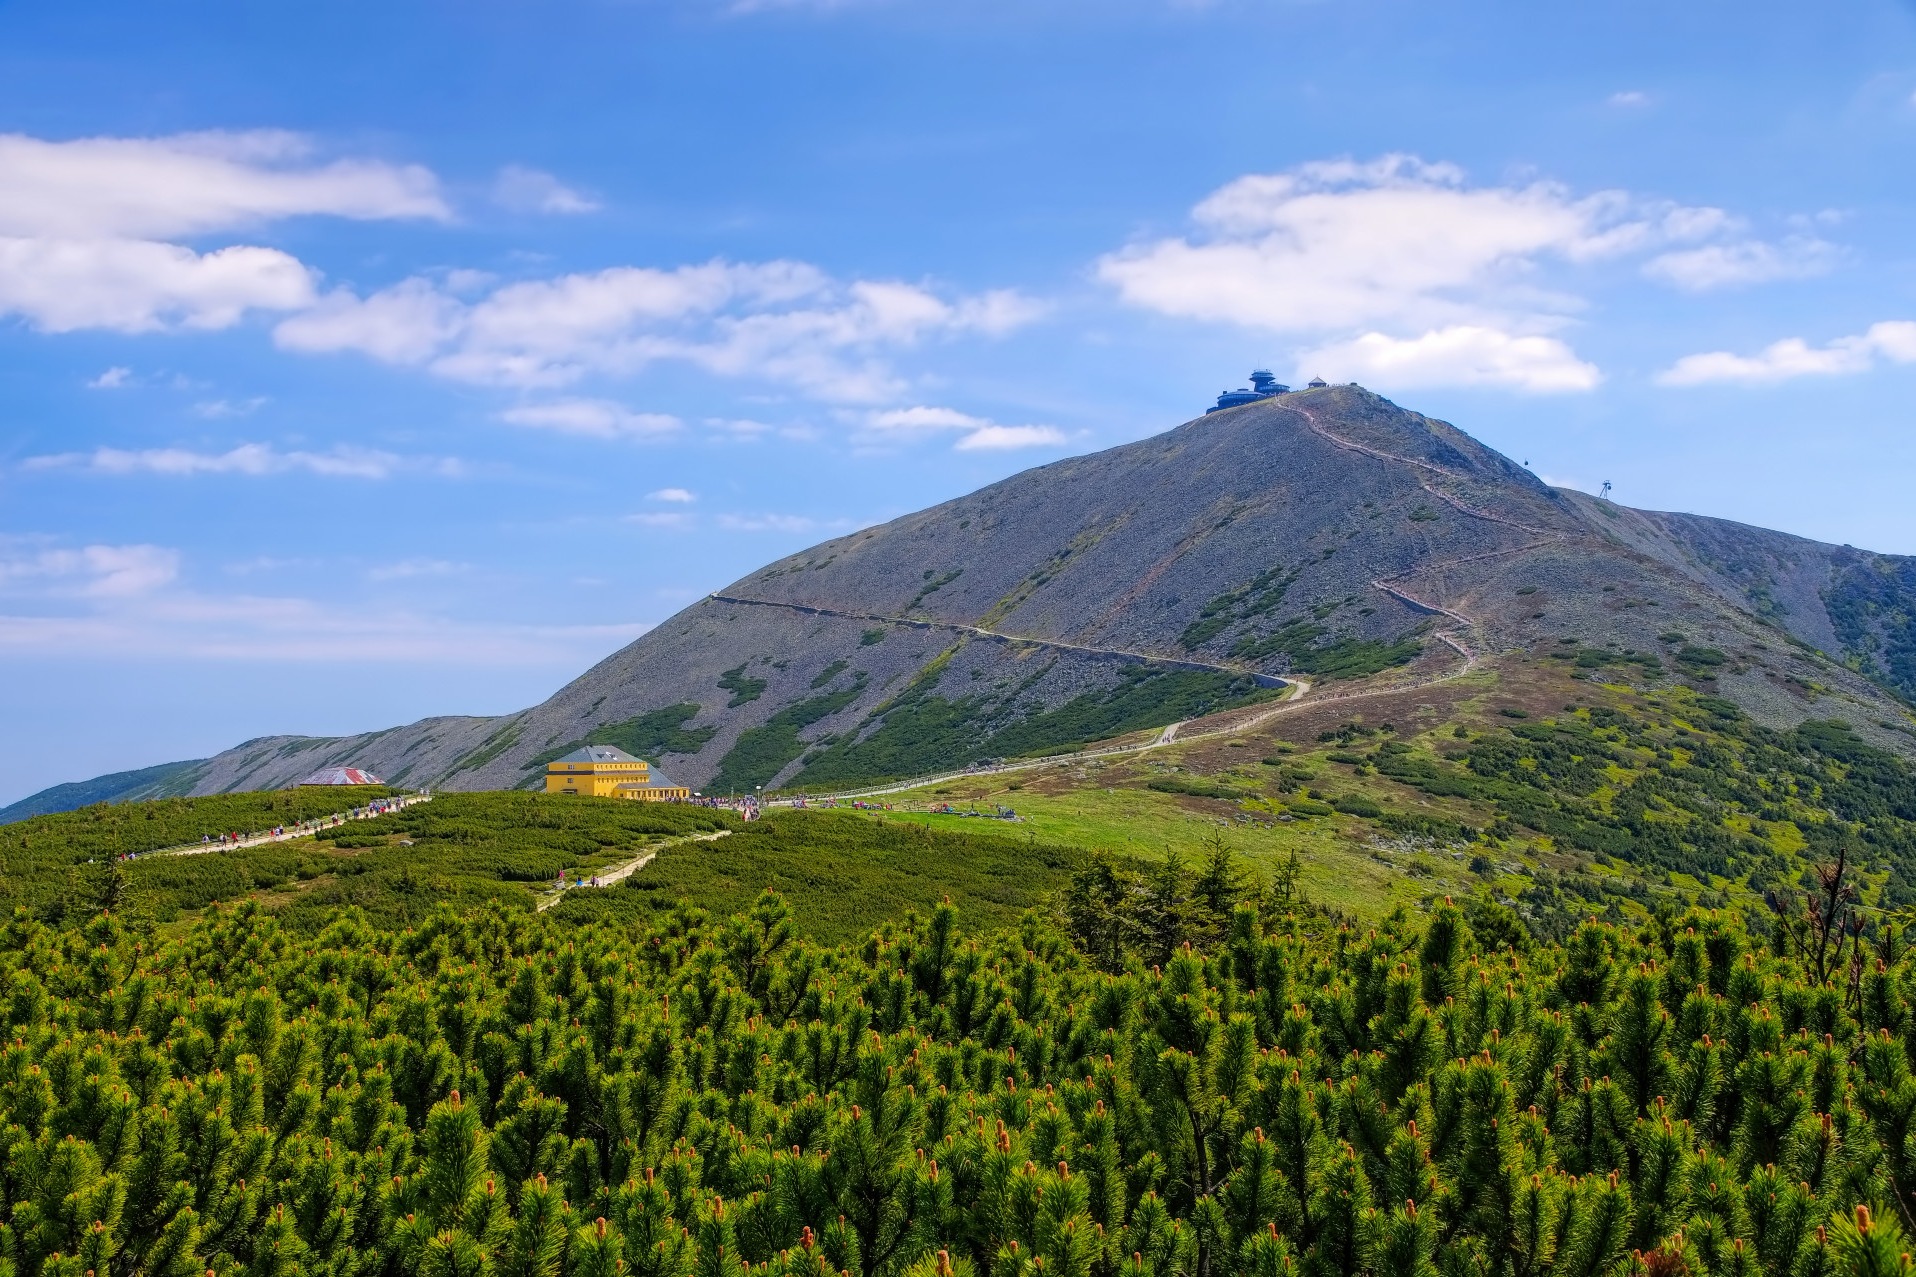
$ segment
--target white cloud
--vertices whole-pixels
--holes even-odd
[[[177,551],[152,545],[92,545],[76,549],[48,548],[38,539],[0,538],[0,593],[16,593],[24,589],[57,597],[120,598],[149,593],[172,582],[178,576],[179,558]]]
[[[19,314],[44,331],[63,332],[92,328],[141,333],[175,325],[213,330],[234,324],[250,309],[291,310],[309,305],[315,295],[312,274],[297,259],[276,249],[237,246],[201,254],[182,246],[148,241],[0,238],[0,314]]]
[[[1011,450],[1031,447],[1061,445],[1066,441],[1065,433],[1053,427],[1029,425],[1014,426],[993,424],[982,427],[960,438],[953,447],[958,451]]]
[[[1796,235],[1774,245],[1760,240],[1742,240],[1663,253],[1647,262],[1643,270],[1649,276],[1687,291],[1700,292],[1722,287],[1810,277],[1828,272],[1839,256],[1836,246],[1814,236]]]
[[[343,289],[328,294],[310,310],[282,321],[274,331],[274,340],[281,348],[307,352],[359,351],[385,363],[414,365],[427,359],[458,331],[463,319],[460,303],[422,279],[412,279],[363,299]]]
[[[258,131],[201,133],[152,138],[90,138],[55,143],[18,134],[0,136],[0,235],[78,239],[154,239],[190,236],[313,214],[359,219],[449,219],[435,176],[424,168],[356,158],[312,164],[310,142],[293,133]]]
[[[659,361],[687,362],[717,375],[791,385],[828,400],[867,402],[892,397],[900,388],[881,356],[933,336],[1000,335],[1038,315],[1038,305],[1006,291],[948,300],[925,288],[896,281],[836,281],[803,262],[751,263],[716,261],[671,269],[627,267],[507,284],[468,304],[420,278],[363,298],[336,292],[312,313],[282,322],[276,336],[283,346],[304,350],[357,350],[391,362],[422,364],[441,376],[482,384],[548,388],[570,384],[589,374],[631,374]]]
[[[721,377],[746,378],[836,402],[877,403],[895,400],[905,388],[885,358],[930,338],[1001,336],[1037,319],[1043,306],[1011,289],[949,297],[921,284],[892,280],[838,280],[803,262],[710,262],[673,268],[623,267],[501,284],[482,272],[456,270],[405,280],[370,293],[348,287],[321,292],[317,273],[283,250],[247,245],[208,247],[171,241],[243,229],[297,216],[450,221],[452,214],[430,170],[361,158],[319,160],[310,141],[296,134],[264,131],[50,142],[12,133],[0,140],[0,316],[17,315],[44,331],[224,328],[257,311],[280,312],[274,340],[284,349],[310,353],[351,351],[474,384],[552,388],[593,375],[630,376],[661,360],[688,363]],[[581,213],[598,207],[592,199],[537,169],[511,165],[498,174],[493,195],[508,206],[543,213]]]
[[[1680,359],[1656,378],[1660,385],[1687,386],[1724,382],[1751,384],[1771,383],[1798,377],[1857,374],[1872,369],[1879,357],[1895,363],[1916,363],[1916,321],[1885,321],[1872,325],[1864,334],[1839,338],[1817,348],[1796,337],[1779,340],[1752,357],[1721,351],[1693,354]]]
[[[112,366],[85,384],[92,389],[117,389],[131,384],[132,370],[124,366]]]
[[[1374,331],[1299,355],[1297,381],[1317,374],[1333,381],[1351,380],[1380,387],[1495,386],[1536,393],[1587,392],[1601,381],[1598,368],[1577,358],[1568,345],[1552,336],[1517,336],[1494,328],[1457,324],[1403,340]]]
[[[1637,108],[1649,105],[1651,99],[1649,94],[1638,90],[1625,90],[1612,93],[1607,100],[1608,105],[1619,108]]]
[[[992,424],[986,419],[973,416],[948,408],[933,406],[915,406],[901,409],[890,409],[872,413],[868,419],[870,425],[878,430],[901,431],[959,429],[967,430],[981,428]]]
[[[655,436],[676,431],[683,425],[678,418],[667,414],[634,412],[614,402],[592,399],[573,399],[517,407],[500,413],[501,419],[511,424],[569,434],[602,438]]]
[[[1553,181],[1474,186],[1457,167],[1399,154],[1368,162],[1341,160],[1310,163],[1282,173],[1244,176],[1218,189],[1194,208],[1192,233],[1143,241],[1099,259],[1097,273],[1125,302],[1163,314],[1315,337],[1322,343],[1301,357],[1333,371],[1401,385],[1471,384],[1535,391],[1586,391],[1598,383],[1599,370],[1577,356],[1561,335],[1583,308],[1583,300],[1560,283],[1569,271],[1635,256],[1651,279],[1692,291],[1808,275],[1828,268],[1838,250],[1812,234],[1796,233],[1774,244],[1754,237],[1744,222],[1720,208],[1685,206],[1615,190],[1580,195]],[[1648,98],[1632,90],[1612,97],[1613,106],[1643,106]]]
[[[690,514],[681,512],[642,512],[625,516],[625,521],[642,526],[658,528],[682,528],[692,526],[693,518]]]
[[[689,504],[696,501],[696,495],[689,490],[681,487],[670,487],[656,490],[646,495],[652,500],[680,504]]]
[[[21,468],[33,470],[74,469],[109,475],[149,474],[170,477],[194,477],[204,475],[230,475],[265,477],[298,472],[333,478],[385,479],[403,471],[425,471],[451,477],[461,472],[460,462],[450,459],[409,459],[382,451],[342,446],[327,452],[281,451],[268,444],[246,443],[219,454],[180,448],[130,450],[102,447],[89,452],[47,455],[25,459]]]
[[[1575,198],[1561,185],[1539,182],[1520,187],[1470,187],[1456,167],[1394,154],[1373,162],[1333,161],[1308,164],[1286,173],[1242,177],[1217,190],[1193,211],[1201,235],[1144,242],[1100,259],[1098,272],[1127,302],[1172,315],[1227,321],[1279,331],[1307,332],[1377,324],[1428,326],[1479,320],[1511,310],[1566,309],[1565,299],[1538,296],[1526,277],[1544,258],[1589,259],[1621,252],[1652,231],[1644,217],[1620,191]]]
[[[450,218],[435,177],[426,169],[355,158],[317,164],[305,139],[288,132],[190,134],[159,138],[93,138],[55,143],[11,133],[0,139],[0,315],[15,314],[51,333],[93,328],[139,332],[171,327],[222,328],[237,322],[248,310],[303,310],[316,296],[313,272],[281,250],[240,244],[203,251],[170,240],[235,230],[304,214],[361,219]]]
[[[493,195],[494,201],[511,211],[552,214],[579,214],[597,211],[601,206],[599,202],[566,186],[550,173],[518,165],[509,165],[501,170],[494,184]]]
[[[1005,450],[1066,443],[1066,435],[1054,427],[1042,425],[1004,425],[945,407],[921,406],[872,412],[865,418],[869,432],[880,437],[926,433],[947,430],[964,431],[953,447],[959,451]]]
[[[1048,313],[1049,308],[1045,303],[1009,289],[999,289],[961,300],[951,312],[955,327],[995,336],[1003,335],[1033,323]]]

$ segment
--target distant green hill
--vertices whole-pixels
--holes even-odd
[[[208,760],[199,759],[166,763],[140,769],[104,775],[89,780],[54,785],[0,809],[0,823],[11,823],[34,816],[71,811],[96,803],[118,803],[184,795],[190,791],[202,773]]]

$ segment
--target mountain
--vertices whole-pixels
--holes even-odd
[[[543,762],[583,741],[611,742],[652,759],[675,779],[712,792],[758,785],[834,785],[1079,744],[1268,697],[1279,679],[1330,680],[1431,680],[1464,665],[1493,674],[1507,653],[1551,654],[1600,679],[1689,681],[1780,727],[1812,717],[1843,717],[1871,740],[1906,751],[1915,739],[1904,699],[1916,693],[1916,562],[1697,516],[1640,511],[1549,485],[1462,432],[1351,385],[1297,391],[1207,415],[1152,438],[1029,470],[954,501],[816,546],[766,566],[677,614],[533,708],[500,718],[439,718],[349,738],[262,737],[199,764],[194,793],[281,786],[325,763],[353,763],[402,784],[478,790],[537,784]]]
[[[0,824],[26,819],[32,816],[73,810],[100,802],[125,802],[185,795],[192,793],[208,760],[201,759],[162,764],[140,769],[108,774],[85,781],[59,784],[38,792],[0,810]]]

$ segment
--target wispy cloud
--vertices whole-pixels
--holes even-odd
[[[867,436],[881,440],[923,435],[947,431],[962,432],[953,446],[957,451],[994,451],[1060,445],[1067,441],[1064,432],[1050,425],[1007,425],[945,407],[921,405],[910,407],[868,413],[865,422]]]
[[[805,533],[823,530],[837,530],[848,529],[854,526],[849,519],[819,519],[808,516],[768,513],[752,514],[723,513],[717,517],[718,526],[728,531],[753,532]]]
[[[640,512],[624,516],[625,521],[641,526],[656,528],[687,528],[693,526],[694,518],[691,514],[683,512]]]
[[[178,576],[180,557],[176,550],[148,544],[109,545],[97,544],[76,548],[49,546],[44,538],[0,537],[0,593],[32,592],[59,597],[113,599],[148,594],[172,582]]]
[[[409,458],[378,450],[343,446],[325,452],[283,451],[264,443],[245,443],[223,452],[203,452],[182,448],[131,450],[104,447],[85,452],[45,455],[26,459],[20,465],[27,470],[76,470],[109,475],[154,475],[181,478],[208,475],[235,475],[258,478],[300,472],[328,478],[386,479],[406,471],[456,477],[464,472],[463,464],[452,458]]]
[[[1703,292],[1726,287],[1814,277],[1828,272],[1842,255],[1835,245],[1813,235],[1792,235],[1777,243],[1746,239],[1664,253],[1645,263],[1644,271],[1649,276],[1690,292]]]
[[[822,399],[851,402],[884,401],[903,389],[883,356],[931,338],[971,334],[1000,336],[1034,320],[1042,308],[1015,292],[1002,291],[948,298],[920,285],[880,280],[839,281],[801,262],[734,263],[722,260],[674,268],[627,267],[507,284],[470,303],[418,277],[365,296],[339,289],[275,328],[275,340],[284,348],[308,352],[356,351],[387,362],[422,366],[443,377],[481,384],[532,387],[563,387],[592,374],[630,375],[658,362],[689,363],[717,376],[748,377],[794,387]]]
[[[181,553],[171,548],[143,544],[66,547],[44,537],[0,537],[0,650],[10,655],[155,659],[299,661],[369,661],[487,666],[571,666],[600,657],[651,628],[647,622],[588,625],[499,624],[361,604],[333,606],[298,597],[204,593],[181,586]],[[424,559],[393,565],[395,579],[460,568]]]
[[[8,175],[0,190],[0,235],[57,237],[62,240],[176,237],[237,229],[297,216],[324,215],[361,220],[413,219],[448,220],[451,214],[434,175],[425,168],[359,158],[315,164],[311,140],[289,131],[203,132],[150,138],[94,137],[56,143],[18,134],[0,135],[0,170]]]
[[[688,504],[696,501],[696,495],[688,489],[680,487],[669,487],[656,490],[647,494],[649,499],[663,502],[679,504]]]
[[[602,206],[598,201],[567,186],[550,173],[518,165],[509,165],[501,170],[494,184],[492,193],[495,202],[512,211],[549,214],[582,214],[596,211]]]
[[[1055,427],[1031,425],[1001,425],[993,424],[981,427],[962,436],[953,446],[956,451],[998,451],[1063,445],[1066,441],[1064,433]]]
[[[179,593],[76,614],[0,610],[0,650],[13,655],[96,655],[109,658],[322,662],[360,661],[485,667],[576,667],[579,662],[597,660],[645,633],[651,622],[567,626],[464,622],[437,615],[349,606],[337,608],[298,597],[219,596]]]
[[[678,418],[668,414],[635,412],[611,401],[592,399],[570,399],[516,407],[501,413],[500,418],[510,424],[568,434],[603,438],[656,436],[677,431],[683,424]]]
[[[368,579],[381,582],[429,577],[442,577],[458,575],[471,571],[473,565],[448,560],[427,558],[411,558],[392,563],[373,567],[366,572]]]
[[[124,366],[112,366],[85,383],[89,389],[115,389],[125,387],[131,383],[132,370]]]
[[[239,400],[219,399],[203,401],[194,404],[192,410],[196,416],[211,420],[226,419],[250,415],[269,401],[266,396],[255,396]]]
[[[1863,334],[1838,338],[1821,346],[1812,346],[1800,337],[1781,339],[1754,355],[1745,356],[1722,350],[1685,356],[1656,377],[1659,384],[1670,386],[1692,386],[1713,383],[1765,384],[1801,377],[1859,374],[1875,367],[1879,359],[1901,364],[1916,362],[1916,321],[1887,321],[1874,324]]]

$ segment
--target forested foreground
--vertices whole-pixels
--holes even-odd
[[[1161,969],[1098,970],[1035,914],[1019,930],[961,937],[950,906],[832,950],[799,941],[780,900],[723,923],[684,908],[630,929],[565,925],[519,911],[443,912],[418,929],[379,933],[354,916],[302,937],[248,904],[169,937],[102,918],[61,930],[19,916],[0,936],[9,1043],[0,1052],[4,1277],[213,1274],[478,1277],[715,1277],[747,1267],[776,1274],[1063,1275],[1382,1274],[1907,1274],[1904,1186],[1916,1185],[1915,960],[1888,932],[1850,957],[1823,950],[1821,985],[1714,914],[1650,923],[1640,933],[1590,922],[1563,947],[1484,950],[1454,907],[1367,933],[1283,920],[1267,931],[1246,908],[1207,952],[1181,947]]]

